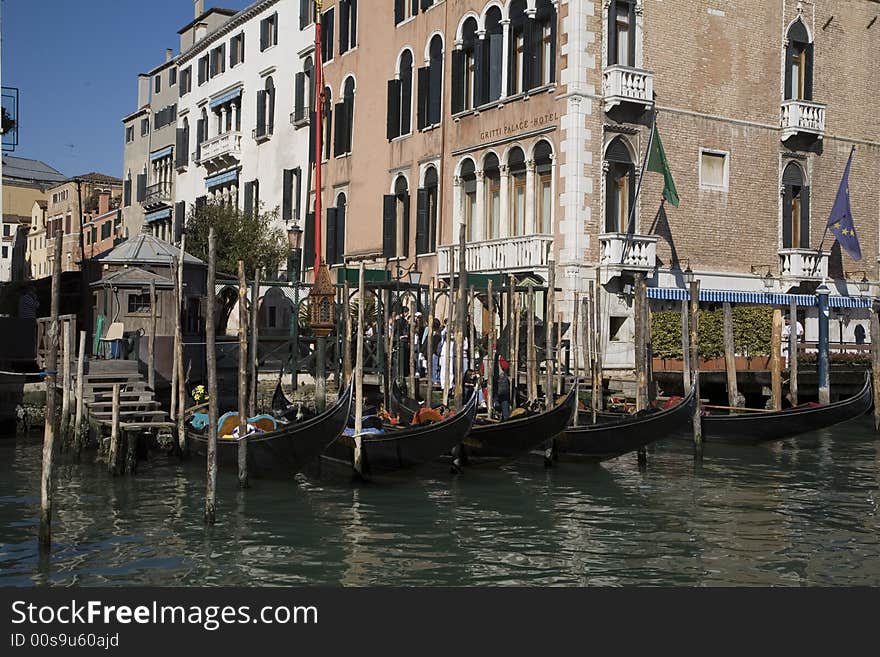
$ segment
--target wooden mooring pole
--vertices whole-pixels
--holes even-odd
[[[74,455],[78,460],[82,448],[84,427],[84,399],[83,401],[84,387],[85,351],[86,347],[86,331],[80,331],[79,338],[79,349],[77,361],[76,388],[76,401],[74,423]]]
[[[156,292],[155,281],[151,279],[149,292],[150,298],[150,320],[148,342],[148,386],[151,391],[155,391],[156,387],[155,376],[155,348],[157,323]],[[175,319],[180,310],[175,310],[173,314]],[[174,395],[174,387],[172,387],[172,398]],[[176,288],[173,294],[176,298]],[[176,351],[174,357],[176,359]]]
[[[689,342],[690,350],[690,375],[695,394],[692,419],[692,426],[694,445],[698,450],[702,450],[702,430],[700,410],[700,388],[699,365],[699,299],[700,283],[697,279],[690,283],[690,338]]]
[[[435,348],[433,326],[435,319],[435,296],[436,278],[432,277],[429,285],[428,314],[428,320],[426,336],[427,343],[425,353],[428,372],[426,391],[427,406],[432,406],[432,395],[434,380],[434,369],[433,352]]]
[[[735,357],[735,345],[732,309],[730,302],[723,302],[723,336],[727,383],[728,405],[732,407],[736,407],[740,406],[737,382],[737,377]]]
[[[635,347],[634,351],[635,363],[635,371],[637,384],[636,405],[637,412],[648,409],[647,334],[646,320],[647,316],[647,289],[644,273],[636,273],[635,282],[633,309],[635,322]],[[637,458],[639,463],[645,463],[647,459],[647,449],[643,446],[637,450]]]
[[[48,351],[45,368],[47,372],[45,380],[46,392],[46,406],[44,436],[42,455],[41,494],[41,507],[39,529],[39,547],[41,552],[48,552],[51,546],[51,528],[54,480],[53,462],[55,450],[56,414],[56,395],[59,320],[60,288],[62,241],[62,231],[55,231],[53,270],[51,285],[51,297],[50,324],[48,330]]]
[[[248,413],[250,417],[254,417],[257,413],[258,376],[259,354],[259,323],[258,318],[261,278],[261,268],[257,267],[255,272],[251,298],[250,319],[250,369],[249,384],[250,382]]]
[[[465,226],[462,222],[459,228],[459,240],[458,293],[455,323],[455,385],[454,402],[456,410],[461,408],[463,401],[464,348],[464,341],[467,301],[466,279],[467,275],[466,266],[466,241]]]
[[[248,344],[247,340],[248,324],[247,295],[247,286],[245,274],[244,261],[238,260],[238,287],[239,325],[238,332],[239,346],[238,379],[238,479],[240,488],[246,488],[248,484],[247,461],[248,390],[247,371],[247,364]]]
[[[110,442],[108,456],[108,469],[110,474],[116,476],[119,472],[120,430],[120,419],[119,415],[120,409],[120,388],[119,384],[114,384],[112,389],[111,424],[111,429]]]
[[[555,305],[555,261],[552,248],[548,260],[548,281],[545,299],[544,327],[545,341],[545,377],[544,388],[545,408],[552,408],[554,371],[553,348],[553,337]]]
[[[878,315],[878,309],[876,306],[871,309],[870,320],[870,330],[871,348],[873,389],[874,411],[873,409],[875,430],[880,432],[880,315]],[[795,332],[794,326],[791,332]]]
[[[689,300],[681,300],[681,333],[682,355],[683,365],[682,369],[683,379],[683,393],[686,397],[692,386],[692,371],[690,357],[690,325]]]
[[[520,378],[520,351],[519,347],[521,335],[521,299],[519,293],[513,291],[513,326],[512,330],[513,338],[513,343],[511,357],[511,394],[510,401],[511,409],[517,408],[517,392],[519,388]]]
[[[171,420],[177,420],[178,397],[175,393],[180,384],[179,379],[178,350],[180,335],[177,329],[180,323],[181,303],[180,294],[181,286],[180,275],[178,267],[179,258],[173,257],[171,268],[171,276],[173,289],[172,294],[173,302],[171,312],[171,316],[174,328],[173,337],[171,383],[171,392],[169,406],[169,416]],[[182,450],[184,442],[182,437],[178,435],[178,443]],[[181,406],[181,415],[184,410]]]
[[[495,356],[495,307],[493,287],[493,282],[490,277],[487,284],[488,311],[487,322],[487,358],[484,365],[483,371],[486,382],[487,397],[486,401],[487,407],[487,416],[492,419],[494,407],[493,403],[494,399]]]
[[[364,477],[363,464],[363,440],[361,435],[362,429],[363,407],[363,380],[364,358],[363,348],[364,336],[365,275],[365,268],[362,260],[359,267],[358,294],[358,309],[356,347],[355,384],[354,455],[353,462],[356,475],[360,477]]]
[[[343,286],[343,294],[344,300],[342,308],[344,327],[343,356],[343,380],[347,382],[351,380],[353,368],[351,351],[352,347],[352,327],[350,305],[350,286],[348,280],[346,279]],[[363,299],[359,297],[358,302],[359,306],[363,303]]]
[[[214,524],[216,516],[215,498],[216,494],[216,461],[218,410],[218,395],[216,359],[215,289],[216,267],[216,241],[214,227],[209,228],[208,251],[206,328],[206,350],[209,416],[206,476],[205,519],[206,524]]]
[[[771,346],[771,404],[772,410],[779,411],[782,407],[782,376],[781,355],[782,333],[782,314],[780,309],[777,308],[773,310],[772,321]]]
[[[70,421],[70,415],[71,393],[70,385],[71,377],[70,368],[72,360],[72,354],[73,350],[72,346],[73,330],[70,320],[63,321],[62,336],[62,375],[61,379],[62,395],[62,405],[60,423],[60,432],[62,449],[66,449],[71,444]]]
[[[526,344],[528,398],[530,402],[536,401],[538,396],[537,368],[534,326],[535,318],[535,293],[533,284],[529,281],[527,295],[528,310],[527,311],[527,346]]]
[[[789,320],[790,332],[788,337],[789,345],[789,365],[790,381],[789,385],[790,393],[790,401],[793,406],[798,406],[798,351],[799,341],[797,327],[798,323],[797,316],[797,302],[793,297],[790,302],[789,315]],[[873,317],[877,314],[872,311],[872,323]],[[873,350],[874,339],[872,339],[872,354]],[[875,386],[875,395],[878,394]],[[875,413],[878,411],[875,405]],[[874,334],[872,331],[872,338]]]

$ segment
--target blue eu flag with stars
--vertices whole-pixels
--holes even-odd
[[[850,154],[826,228],[831,231],[835,236],[842,249],[847,252],[852,259],[857,261],[861,259],[861,249],[855,229],[851,208],[848,183],[851,165],[855,150],[854,147]]]

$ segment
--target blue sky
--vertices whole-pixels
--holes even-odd
[[[178,30],[193,19],[193,0],[2,0],[2,85],[20,88],[20,135],[15,155],[40,159],[69,176],[95,171],[121,177],[123,141],[122,117],[136,110],[138,73],[148,71],[163,62],[166,48],[179,52]],[[251,0],[207,0],[204,5],[240,9],[250,4]]]

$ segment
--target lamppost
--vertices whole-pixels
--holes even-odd
[[[301,248],[301,243],[303,231],[297,223],[293,223],[287,230],[287,234],[290,250],[287,261],[287,268],[288,280],[292,283],[300,283],[302,253]]]

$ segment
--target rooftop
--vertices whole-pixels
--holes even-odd
[[[102,264],[133,264],[142,265],[146,264],[163,265],[170,265],[173,259],[179,256],[180,250],[173,245],[150,234],[141,233],[128,239],[98,258]],[[205,265],[203,261],[185,252],[184,263],[190,265]]]
[[[101,287],[105,285],[110,285],[124,287],[142,287],[149,286],[152,281],[157,289],[173,289],[173,285],[171,280],[155,273],[147,271],[138,267],[130,267],[106,275],[102,279],[91,284],[91,287]]]
[[[35,159],[22,158],[4,154],[2,158],[3,172],[3,178],[7,180],[14,179],[31,182],[55,183],[66,180],[66,176],[46,163]]]
[[[192,21],[179,30],[177,34],[182,34],[195,25],[202,21],[210,15],[216,13],[228,16],[234,16],[238,11],[236,10],[220,8],[209,8],[197,18]]]

